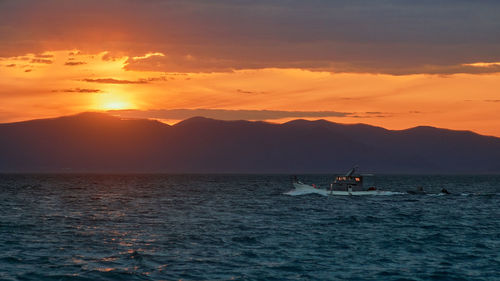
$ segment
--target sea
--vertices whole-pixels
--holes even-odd
[[[500,280],[500,175],[465,176],[409,175],[375,175],[373,179],[377,188],[393,192],[385,196],[326,196],[315,194],[293,194],[290,175],[128,175],[79,174],[43,175],[2,174],[0,178],[0,280]],[[304,182],[326,187],[332,179],[332,175],[297,175]],[[405,192],[423,186],[428,194],[415,196]],[[452,194],[446,195],[438,193],[444,187]]]

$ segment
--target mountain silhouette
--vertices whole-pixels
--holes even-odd
[[[0,124],[0,172],[143,172],[188,173],[328,173],[345,171],[355,164],[366,170],[381,173],[500,173],[500,138],[484,136],[468,131],[456,131],[423,126],[404,130],[392,130],[361,124],[349,125],[334,123],[323,120],[314,121],[296,120],[282,124],[245,121],[223,121],[197,117],[191,118],[172,126],[150,120],[122,119],[102,113],[83,113],[77,115],[4,124]]]

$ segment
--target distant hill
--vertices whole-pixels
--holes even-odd
[[[395,131],[363,124],[347,125],[334,123],[322,120],[314,121],[297,120],[282,124],[242,121],[222,121],[198,117],[188,119],[173,126],[150,120],[126,120],[100,113],[83,113],[72,116],[5,124],[0,124],[0,172],[156,172],[179,173],[321,173],[342,172],[356,165],[367,171],[382,173],[500,173],[500,138],[484,136],[467,131],[457,131],[426,127]]]

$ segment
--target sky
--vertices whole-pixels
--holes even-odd
[[[126,118],[152,118],[171,124],[193,116],[201,116],[226,120],[260,120],[279,123],[294,119],[324,119],[341,123],[364,123],[392,129],[402,129],[423,125],[476,132],[500,137],[500,1],[488,0],[467,1],[463,0],[365,0],[354,1],[318,0],[230,0],[206,1],[198,0],[89,0],[83,1],[45,0],[0,0],[0,123],[68,115],[86,111],[102,111]]]

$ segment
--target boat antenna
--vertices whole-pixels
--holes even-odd
[[[355,169],[359,167],[357,166],[355,166],[350,170],[349,171],[345,176],[348,177],[352,176],[355,172],[357,170]]]

